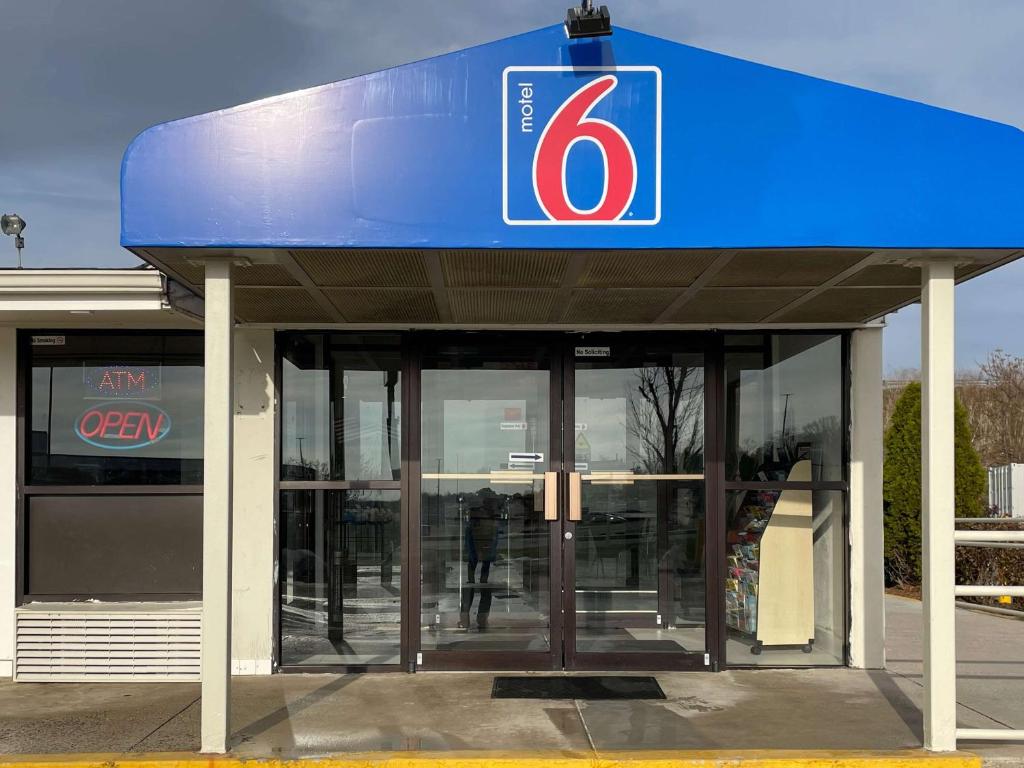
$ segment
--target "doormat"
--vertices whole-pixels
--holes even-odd
[[[560,676],[556,677],[530,676],[513,677],[509,676],[495,676],[492,690],[492,699],[567,699],[590,700],[662,700],[666,697],[657,680],[651,676]]]

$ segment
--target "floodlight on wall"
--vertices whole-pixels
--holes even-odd
[[[24,239],[21,234],[28,224],[17,214],[3,214],[0,218],[0,228],[4,235],[11,236],[13,235],[15,239],[15,245],[18,255],[18,269],[22,268],[21,252],[24,246]]]
[[[582,0],[581,5],[567,10],[565,25],[566,33],[570,39],[612,35],[612,29],[609,10],[603,5],[595,9],[592,0]]]

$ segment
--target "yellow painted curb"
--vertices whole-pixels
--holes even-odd
[[[0,757],[0,768],[789,768],[911,768],[930,766],[941,768],[981,768],[981,758],[962,752],[938,754],[917,750],[891,751],[701,750],[675,751],[638,751],[599,754],[566,752],[514,752],[374,753],[300,759],[220,757],[181,753],[125,755],[32,755]]]

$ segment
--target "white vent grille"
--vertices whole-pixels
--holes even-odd
[[[143,681],[198,681],[200,676],[200,638],[201,616],[198,608],[171,610],[100,611],[91,606],[83,610],[41,610],[37,607],[17,610],[14,679],[22,682]]]

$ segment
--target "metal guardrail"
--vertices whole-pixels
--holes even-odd
[[[985,517],[979,518],[965,517],[954,518],[954,523],[967,523],[990,524],[994,524],[1012,522],[1019,522],[1024,523],[1024,518],[1020,517]]]
[[[954,543],[962,546],[1004,548],[1024,548],[1024,531],[976,531],[954,530]],[[956,728],[956,740],[997,741],[1024,741],[1024,729],[1012,729]],[[1024,586],[978,585],[957,585],[954,589],[955,597],[1001,596],[1024,597]],[[978,523],[987,524],[1007,522],[1013,518],[955,518],[955,523]]]

